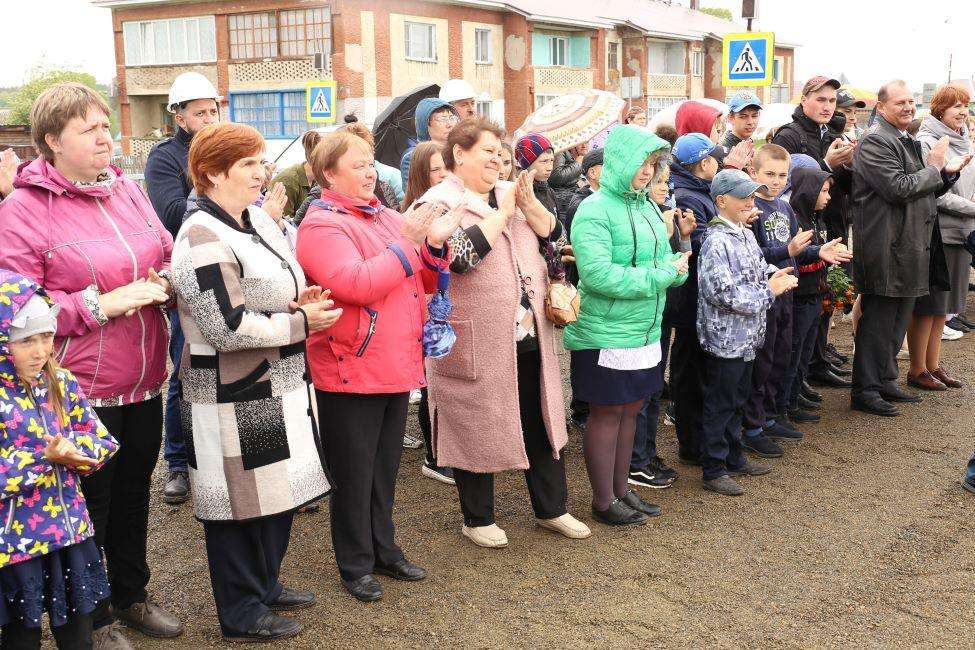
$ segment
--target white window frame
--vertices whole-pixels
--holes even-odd
[[[648,117],[652,117],[661,111],[671,106],[687,99],[687,97],[653,96],[647,96],[647,111]]]
[[[547,103],[556,99],[561,96],[558,94],[535,94],[535,110],[540,108]]]
[[[126,66],[173,65],[216,61],[215,16],[200,16],[123,22],[123,35]],[[156,47],[157,38],[165,40],[167,52],[165,56],[157,56]],[[196,38],[194,44],[196,55],[191,57],[190,34],[195,31]],[[172,29],[178,25],[182,30],[182,43],[179,43],[178,33]]]
[[[692,75],[695,77],[702,77],[704,73],[704,59],[705,55],[702,50],[692,51]]]
[[[616,41],[607,41],[607,68],[613,70],[620,70],[620,42]],[[615,61],[613,61],[611,54],[615,48]]]
[[[404,41],[405,57],[407,60],[437,63],[437,41],[436,24],[412,21],[405,21],[404,26]],[[423,28],[428,30],[429,35],[430,49],[426,54],[411,52],[411,42],[410,33],[412,28]]]
[[[566,67],[569,56],[569,38],[558,36],[552,36],[549,43],[551,60],[551,65],[555,67]],[[559,54],[559,46],[561,43],[561,62],[557,62],[557,54]]]
[[[474,63],[481,65],[488,65],[492,64],[493,57],[492,46],[492,30],[488,28],[475,28],[474,33]],[[481,40],[483,37],[483,47],[481,47]]]
[[[780,85],[785,84],[785,64],[784,57],[776,56],[773,59],[773,84]]]
[[[679,76],[685,76],[685,72],[686,46],[684,42],[678,41],[649,41],[647,49],[647,70],[650,75]],[[679,71],[673,71],[669,69],[670,58],[669,53],[670,48],[678,48],[682,51],[681,62]],[[664,52],[664,71],[654,70],[654,64],[656,60],[654,49],[658,49],[662,48]]]
[[[491,119],[493,114],[492,112],[493,108],[493,100],[476,100],[476,111],[479,116]]]

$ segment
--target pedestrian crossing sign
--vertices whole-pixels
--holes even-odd
[[[336,119],[335,111],[336,91],[336,82],[332,80],[319,80],[306,84],[306,117],[308,122],[319,123],[334,123]]]
[[[722,86],[767,86],[773,84],[774,72],[774,34],[769,31],[726,34],[723,39],[722,66]]]

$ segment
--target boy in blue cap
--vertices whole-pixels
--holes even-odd
[[[794,288],[798,282],[790,267],[779,269],[766,261],[748,224],[759,216],[753,197],[758,190],[767,191],[767,186],[753,181],[747,174],[739,170],[722,170],[713,178],[710,193],[719,213],[709,224],[700,252],[698,281],[699,291],[697,316],[699,341],[704,352],[704,402],[701,433],[701,461],[705,489],[729,496],[741,495],[745,489],[729,475],[762,475],[771,471],[770,467],[747,459],[743,453],[741,430],[744,406],[751,390],[751,372],[757,349],[763,345],[766,328],[766,313],[778,296]]]
[[[751,140],[754,133],[758,126],[763,103],[754,93],[746,91],[740,91],[728,99],[730,129],[725,131],[720,143],[728,151],[741,142],[747,140]]]
[[[709,222],[717,216],[718,211],[710,195],[710,185],[720,166],[715,156],[717,146],[701,133],[688,133],[677,139],[672,150],[671,175],[677,211],[692,210],[697,223],[691,237],[691,251],[688,279],[673,298],[669,295],[665,313],[674,329],[674,339],[670,352],[670,383],[678,448],[678,457],[681,462],[694,465],[698,464],[703,396],[703,353],[696,330],[698,293],[697,262],[702,237]]]

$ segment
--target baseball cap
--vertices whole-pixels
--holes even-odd
[[[866,102],[862,100],[858,100],[848,89],[840,89],[837,93],[837,107],[842,108],[847,108],[851,107],[862,108],[866,108]]]
[[[718,172],[712,181],[710,192],[711,197],[714,201],[718,196],[729,194],[737,198],[745,198],[753,194],[760,189],[768,189],[766,185],[755,182],[745,172],[735,169],[726,169]]]
[[[751,92],[745,91],[741,91],[729,98],[727,102],[730,112],[736,113],[751,105],[760,109],[764,106],[758,96]]]
[[[839,91],[841,85],[839,81],[825,76],[820,75],[809,79],[804,86],[801,94],[804,96],[817,91],[828,85]]]
[[[688,133],[678,138],[675,143],[672,152],[673,157],[680,165],[690,165],[699,162],[705,158],[712,155],[717,147],[711,140],[704,135],[699,133]]]

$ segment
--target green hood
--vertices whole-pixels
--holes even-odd
[[[605,144],[604,153],[604,164],[600,177],[600,190],[622,198],[626,195],[634,195],[631,185],[632,178],[650,154],[661,149],[671,149],[669,144],[646,128],[632,125],[619,125],[611,130]]]

